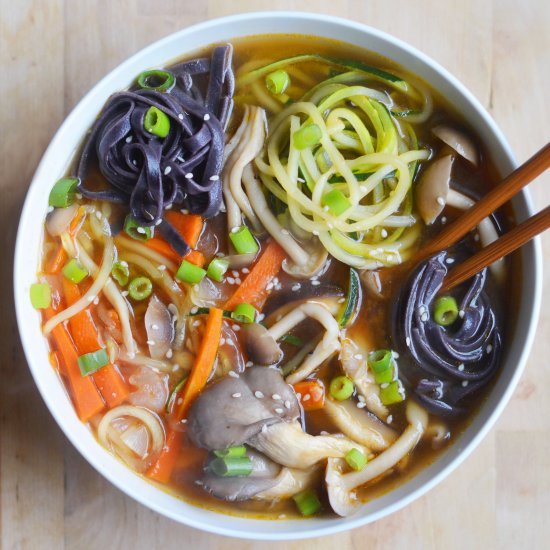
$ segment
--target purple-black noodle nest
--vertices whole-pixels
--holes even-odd
[[[232,49],[229,44],[214,49],[211,57],[191,60],[172,67],[169,71],[176,78],[173,87],[165,91],[145,89],[134,89],[113,94],[108,101],[85,142],[78,167],[79,191],[88,198],[126,204],[134,220],[141,226],[156,226],[179,254],[184,255],[190,248],[170,224],[163,219],[164,211],[175,205],[207,218],[218,214],[222,201],[221,183],[219,177],[223,162],[224,146],[224,129],[232,110],[234,79],[231,65]],[[145,131],[144,117],[149,107],[156,107],[170,118],[170,131],[164,139]],[[111,188],[104,190],[93,190],[84,186],[90,163],[95,161]],[[196,79],[208,74],[208,83],[204,98]]]
[[[457,300],[462,315],[453,325],[446,327],[437,324],[432,317],[432,305],[447,273],[446,261],[447,253],[441,252],[420,265],[413,274],[396,309],[393,326],[395,343],[407,346],[412,359],[400,362],[400,376],[416,397],[431,413],[444,416],[455,416],[467,412],[462,402],[489,382],[498,368],[501,345],[501,336],[496,317],[484,288],[486,283],[487,269],[475,275],[462,293],[462,298]]]

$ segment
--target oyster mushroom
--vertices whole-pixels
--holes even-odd
[[[313,467],[305,470],[283,467],[276,480],[276,485],[259,493],[254,496],[255,499],[272,501],[275,499],[286,499],[291,497],[309,487],[316,485],[319,481],[323,470],[319,467]]]
[[[352,513],[359,503],[356,494],[356,489],[394,467],[413,450],[421,438],[428,424],[428,413],[412,400],[408,400],[406,414],[409,425],[393,445],[369,462],[362,470],[344,474],[343,469],[346,463],[339,459],[329,458],[327,466],[325,479],[330,503],[334,511],[341,516],[346,516]]]
[[[275,339],[263,325],[256,323],[252,323],[244,326],[242,332],[245,342],[246,350],[251,361],[259,365],[272,365],[277,363],[281,360],[283,353],[279,345]]]
[[[294,390],[285,382],[278,370],[264,367],[251,367],[238,377],[227,377],[212,383],[201,393],[190,409],[188,419],[188,436],[195,445],[210,450],[220,449],[238,445],[247,444],[255,448],[279,464],[296,468],[307,468],[328,457],[342,457],[353,448],[363,449],[361,445],[357,444],[342,436],[312,436],[303,431],[298,421],[301,411]]]
[[[415,191],[415,202],[422,218],[427,225],[432,224],[445,207],[450,186],[452,166],[454,157],[450,154],[437,159],[430,164],[422,174]]]
[[[445,124],[441,124],[432,129],[432,133],[461,156],[476,166],[479,164],[479,156],[477,148],[471,138],[464,132],[454,127]]]

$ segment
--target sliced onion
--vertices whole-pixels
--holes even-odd
[[[129,382],[138,389],[130,394],[128,399],[133,405],[143,407],[158,412],[162,411],[168,398],[168,375],[162,374],[156,372],[147,366],[140,366],[129,378]]]
[[[144,425],[142,424],[138,426],[132,426],[128,428],[121,434],[120,438],[126,445],[126,446],[142,459],[146,457],[148,453],[149,443],[149,433]]]
[[[45,225],[47,231],[51,236],[56,237],[68,230],[71,222],[75,216],[78,209],[78,204],[75,203],[65,208],[56,208],[47,216]]]
[[[170,312],[163,302],[162,302],[154,295],[150,300],[144,318],[144,322],[146,330],[150,356],[155,359],[163,359],[171,348],[172,343],[175,335],[175,331]]]

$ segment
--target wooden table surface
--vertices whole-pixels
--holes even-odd
[[[43,404],[27,368],[18,337],[11,293],[13,248],[20,209],[31,177],[52,135],[73,106],[95,82],[125,58],[151,42],[185,26],[217,16],[262,9],[293,9],[316,11],[352,18],[389,32],[421,49],[456,75],[488,109],[509,140],[519,161],[523,161],[550,139],[550,3],[546,0],[465,0],[446,2],[432,0],[204,0],[68,1],[58,0],[0,0],[0,251],[0,287],[2,294],[0,317],[0,451],[0,549],[179,548],[246,549],[261,548],[339,549],[364,548],[548,548],[550,496],[550,369],[547,362],[550,355],[550,233],[543,240],[546,269],[542,314],[529,364],[511,402],[499,422],[470,458],[434,490],[402,511],[369,526],[331,537],[284,544],[241,541],[206,534],[170,521],[131,500],[95,472],[68,443]],[[550,177],[546,175],[530,186],[538,210],[550,200]]]

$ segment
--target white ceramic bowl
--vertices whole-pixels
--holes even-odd
[[[311,537],[334,533],[364,525],[399,509],[422,495],[445,477],[468,456],[492,426],[511,396],[524,367],[533,339],[538,317],[541,292],[541,255],[538,240],[522,248],[522,273],[515,276],[522,286],[520,304],[511,347],[502,366],[498,381],[475,419],[463,435],[430,466],[395,490],[362,506],[356,514],[347,518],[267,521],[231,517],[195,507],[163,492],[125,467],[98,444],[87,427],[79,421],[61,383],[48,363],[46,342],[41,333],[38,313],[30,306],[29,287],[34,282],[40,248],[43,220],[46,214],[49,192],[53,182],[63,175],[78,144],[109,96],[116,91],[127,87],[140,72],[150,67],[161,66],[177,57],[212,43],[254,34],[286,33],[316,35],[348,42],[379,53],[424,78],[452,102],[481,138],[502,175],[509,173],[516,164],[508,143],[491,118],[470,92],[448,72],[422,53],[389,35],[357,23],[328,16],[291,12],[265,12],[239,15],[209,21],[175,33],[149,46],[126,61],[100,81],[79,103],[61,126],[47,150],[35,174],[24,205],[18,233],[15,260],[15,302],[20,333],[26,356],[36,383],[48,407],[65,434],[94,468],[124,492],[146,506],[179,522],[214,533],[245,538],[280,540]],[[522,220],[531,214],[530,198],[524,190],[513,202],[517,219]]]

